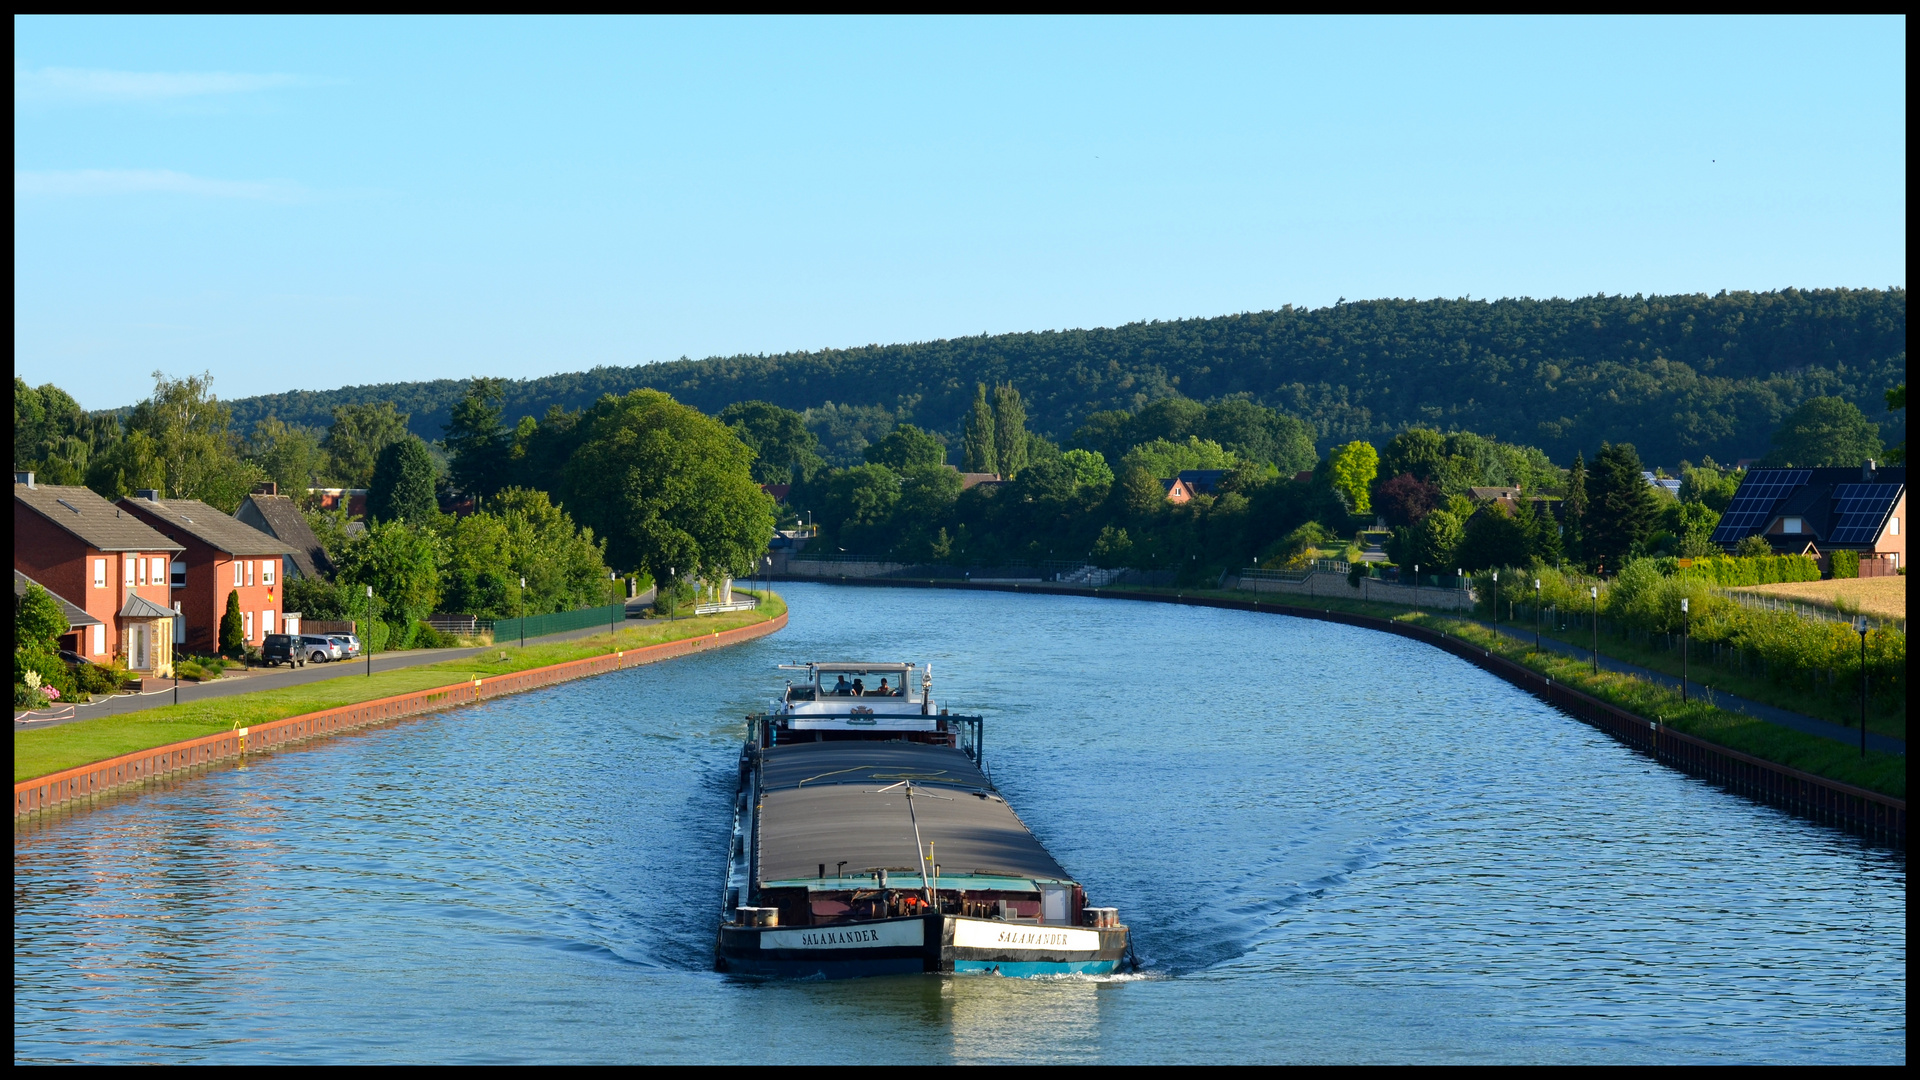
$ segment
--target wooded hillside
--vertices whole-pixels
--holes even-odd
[[[1571,300],[1382,300],[1095,329],[1012,334],[768,356],[741,356],[592,370],[508,383],[507,419],[544,414],[550,405],[580,409],[605,394],[655,387],[711,415],[736,400],[762,399],[797,410],[832,403],[881,406],[932,431],[956,432],[978,382],[1011,382],[1026,399],[1031,428],[1063,440],[1094,411],[1136,408],[1174,394],[1205,400],[1240,393],[1314,423],[1321,448],[1358,438],[1379,443],[1411,423],[1463,429],[1543,449],[1560,461],[1605,440],[1637,444],[1646,462],[1668,464],[1709,454],[1724,461],[1766,453],[1769,433],[1783,415],[1810,396],[1831,395],[1851,400],[1881,425],[1887,442],[1904,440],[1904,415],[1887,412],[1882,394],[1905,378],[1905,290],[1837,290],[1646,297],[1597,296]],[[334,405],[391,401],[423,438],[438,439],[465,380],[437,380],[263,396],[232,401],[237,431],[272,413],[284,421],[325,426]]]

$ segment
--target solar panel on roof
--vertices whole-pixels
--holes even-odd
[[[1750,471],[1723,515],[1711,538],[1713,543],[1733,543],[1764,528],[1771,516],[1775,505],[1794,489],[1806,483],[1812,474],[1810,469],[1758,469]]]
[[[1898,496],[1901,486],[1889,484],[1845,484],[1837,486],[1834,492],[1837,522],[1829,537],[1831,543],[1864,544],[1873,542]]]

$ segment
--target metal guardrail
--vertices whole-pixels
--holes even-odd
[[[715,602],[699,603],[694,606],[694,614],[699,615],[706,615],[733,611],[750,610],[758,607],[758,600],[751,599],[737,600],[726,602]]]

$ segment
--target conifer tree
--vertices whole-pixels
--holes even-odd
[[[221,654],[235,658],[244,657],[246,646],[243,618],[237,591],[229,591],[226,610],[221,619],[219,630],[219,650]]]
[[[963,438],[964,471],[978,473],[998,473],[995,441],[995,427],[993,413],[988,401],[986,386],[978,383],[976,396],[964,427]]]
[[[993,426],[995,453],[999,472],[1011,479],[1027,465],[1028,434],[1026,430],[1026,409],[1017,388],[1010,384],[996,385],[993,413]]]
[[[1576,459],[1568,474],[1563,501],[1564,528],[1562,536],[1564,553],[1567,558],[1577,561],[1583,560],[1583,544],[1586,512],[1588,507],[1587,476],[1583,453],[1576,451]]]

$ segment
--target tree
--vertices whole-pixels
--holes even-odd
[[[491,498],[482,511],[454,520],[446,531],[441,578],[442,602],[448,609],[489,618],[568,611],[605,603],[609,575],[602,556],[604,545],[596,541],[591,530],[579,528],[564,511],[553,505],[546,493],[510,487]],[[524,593],[518,582],[526,580]]]
[[[245,656],[246,640],[243,616],[237,590],[228,592],[225,610],[219,625],[219,653],[236,659]]]
[[[1584,554],[1591,567],[1603,573],[1610,568],[1616,573],[1651,534],[1659,510],[1653,487],[1645,481],[1642,462],[1632,444],[1602,444],[1587,484],[1590,501],[1583,532]]]
[[[1434,510],[1424,517],[1418,527],[1414,556],[1410,561],[1439,574],[1445,567],[1456,566],[1456,555],[1462,540],[1462,529],[1458,518],[1448,510]]]
[[[281,493],[298,497],[314,484],[316,475],[323,467],[325,456],[321,448],[323,434],[315,429],[300,425],[289,425],[270,414],[267,418],[256,423],[247,448],[248,455]]]
[[[751,472],[755,480],[762,484],[788,483],[809,478],[826,464],[819,453],[820,439],[808,428],[803,414],[762,401],[743,401],[729,405],[719,413],[718,419],[729,427],[739,439],[756,453]]]
[[[1391,527],[1408,526],[1416,523],[1441,502],[1441,492],[1437,485],[1418,479],[1410,473],[1404,472],[1380,485],[1376,500],[1377,509]]]
[[[380,453],[389,445],[406,437],[408,415],[397,412],[389,401],[337,406],[332,413],[333,421],[322,447],[329,453],[329,473],[340,486],[360,489],[368,486]]]
[[[1127,516],[1137,521],[1151,518],[1166,508],[1166,491],[1161,482],[1151,471],[1138,465],[1128,465],[1124,461],[1122,479],[1118,492],[1122,509]]]
[[[1564,529],[1562,539],[1565,554],[1570,558],[1578,560],[1584,559],[1585,521],[1589,503],[1586,468],[1583,453],[1577,451],[1574,464],[1568,472],[1562,506]]]
[[[1463,568],[1471,572],[1491,568],[1529,565],[1532,555],[1531,530],[1501,503],[1493,502],[1483,507],[1468,520],[1455,554],[1456,568]]]
[[[434,611],[440,597],[439,557],[435,536],[430,530],[415,524],[392,520],[375,520],[363,532],[349,540],[335,557],[338,581],[345,587],[346,601],[354,611],[365,612],[367,586],[374,588],[375,614],[383,621],[405,631]]]
[[[946,463],[946,449],[939,439],[915,426],[902,423],[881,440],[868,446],[862,454],[868,463],[885,465],[897,472],[904,472],[914,467],[926,465],[940,466]]]
[[[1905,408],[1905,391],[1906,385],[1903,381],[1899,386],[1888,389],[1885,393],[1885,398],[1889,412],[1903,412]],[[1887,449],[1887,460],[1891,463],[1904,463],[1906,442],[1904,438],[1899,443]]]
[[[643,570],[660,582],[686,574],[727,574],[738,577],[751,571],[772,535],[775,505],[751,477],[752,451],[725,426],[658,391],[644,390],[596,403],[582,423],[589,425],[587,437],[565,468],[564,504],[574,517],[606,539],[611,564]]]
[[[1076,486],[1096,500],[1105,496],[1115,480],[1114,472],[1100,453],[1082,449],[1075,449],[1064,452],[1062,459],[1074,475]]]
[[[371,479],[367,505],[370,519],[387,521],[405,521],[421,524],[430,523],[439,511],[435,493],[437,470],[433,458],[422,440],[415,436],[409,435],[382,450]]]
[[[516,434],[503,423],[506,380],[498,378],[476,377],[470,380],[466,393],[452,406],[449,422],[443,426],[451,481],[463,493],[487,497],[508,485],[511,466],[509,453],[514,447]]]
[[[964,425],[963,440],[963,470],[974,473],[999,473],[995,436],[995,422],[984,382],[976,386],[976,395]]]
[[[1770,543],[1763,535],[1753,534],[1745,537],[1735,545],[1733,554],[1739,557],[1751,558],[1772,556],[1774,552]]]
[[[901,493],[900,479],[890,468],[879,464],[866,464],[835,472],[827,481],[820,511],[820,521],[833,531],[835,539],[850,550],[881,543],[881,532],[890,522]]]
[[[1342,495],[1355,515],[1366,515],[1372,512],[1370,492],[1380,461],[1377,451],[1368,443],[1355,441],[1338,448],[1331,454],[1330,477],[1334,490]]]
[[[1771,436],[1773,449],[1760,463],[1767,466],[1856,466],[1882,455],[1883,446],[1878,429],[1857,406],[1841,398],[1824,396],[1808,399],[1785,418]]]
[[[1188,435],[1184,442],[1178,443],[1165,439],[1157,439],[1131,447],[1121,459],[1121,470],[1144,469],[1158,479],[1171,479],[1183,471],[1205,469],[1229,469],[1237,464],[1237,458],[1217,443]]]
[[[16,648],[31,647],[49,651],[53,650],[59,638],[69,631],[69,623],[62,609],[47,591],[37,584],[29,584],[16,602],[15,641]]]
[[[1700,504],[1717,513],[1723,513],[1736,493],[1745,473],[1740,470],[1719,470],[1709,456],[1700,466],[1681,468],[1680,502]]]
[[[1024,403],[1017,389],[1011,384],[997,385],[994,392],[993,423],[995,456],[1000,472],[1011,479],[1027,465],[1027,445],[1026,412]]]
[[[134,405],[125,422],[126,435],[89,465],[89,485],[111,498],[144,487],[159,488],[165,497],[202,500],[229,514],[265,475],[241,457],[240,447],[230,430],[230,410],[212,395],[210,374],[175,380],[156,370],[153,396]]]
[[[1561,530],[1548,503],[1531,500],[1521,502],[1517,519],[1526,535],[1528,546],[1535,560],[1557,567],[1564,558]]]
[[[1672,530],[1678,539],[1677,554],[1685,558],[1704,558],[1718,553],[1718,548],[1710,540],[1719,522],[1721,515],[1702,502],[1681,501],[1670,514]]]
[[[1439,433],[1429,428],[1415,427],[1394,436],[1388,443],[1379,465],[1381,475],[1395,477],[1406,475],[1424,483],[1438,486],[1447,457],[1444,441]]]

